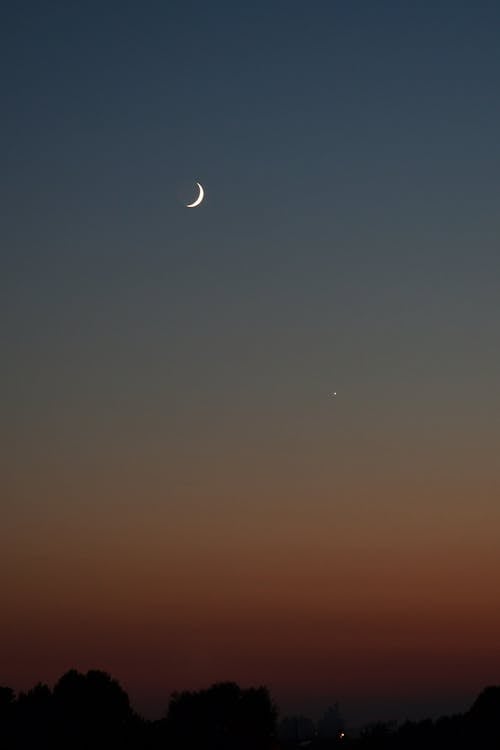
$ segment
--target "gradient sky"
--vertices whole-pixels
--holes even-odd
[[[485,685],[500,681],[500,503],[500,254],[500,101],[499,4],[494,0],[432,0],[415,3],[384,0],[159,2],[32,1],[1,4],[2,128],[0,174],[2,451],[0,681],[17,689],[56,679],[69,667],[107,669],[125,686],[136,708],[152,717],[162,713],[171,691],[233,678],[243,686],[266,683],[282,709],[316,712],[338,699],[348,721],[464,710]],[[196,196],[195,180],[204,184],[207,198],[197,210],[183,207]]]

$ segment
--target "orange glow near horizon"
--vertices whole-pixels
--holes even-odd
[[[457,683],[476,687],[494,680],[500,654],[497,646],[500,612],[495,608],[492,573],[499,561],[495,525],[486,523],[487,505],[479,522],[478,506],[468,509],[456,494],[453,514],[449,500],[429,494],[421,505],[399,504],[388,493],[401,491],[398,485],[380,482],[376,497],[371,493],[371,501],[330,501],[318,495],[305,506],[274,499],[265,507],[251,505],[250,499],[231,504],[222,499],[202,507],[195,499],[174,509],[157,503],[135,510],[127,498],[127,487],[116,484],[113,495],[124,497],[120,515],[104,515],[96,502],[73,508],[71,514],[33,511],[31,523],[14,529],[7,551],[14,573],[3,579],[3,595],[7,605],[2,623],[4,679],[24,688],[39,680],[54,680],[69,668],[105,668],[125,683],[143,711],[151,713],[174,690],[206,685],[224,679],[269,685],[285,702],[298,691],[305,696],[337,694],[354,700],[357,692],[400,695],[427,691],[453,693]],[[419,487],[408,492],[418,504]],[[292,485],[281,495],[294,498]]]

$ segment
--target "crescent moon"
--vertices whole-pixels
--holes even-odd
[[[201,184],[197,182],[196,185],[198,186],[199,190],[199,194],[197,198],[193,203],[185,205],[187,206],[185,207],[195,207],[197,206],[203,201],[204,197],[204,190]]]

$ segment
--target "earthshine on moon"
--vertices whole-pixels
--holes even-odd
[[[199,189],[199,193],[198,197],[193,203],[189,204],[185,206],[190,208],[198,206],[203,200],[204,198],[204,190],[201,184],[197,182],[196,185],[197,185]]]

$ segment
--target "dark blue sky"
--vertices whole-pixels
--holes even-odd
[[[499,442],[499,314],[500,4],[486,1],[204,2],[61,2],[4,2],[0,11],[2,138],[0,145],[0,223],[4,417],[1,430],[8,481],[9,545],[22,552],[27,513],[45,525],[36,543],[71,570],[71,552],[60,540],[73,533],[77,544],[93,546],[94,520],[111,528],[121,501],[127,506],[122,538],[148,571],[150,542],[168,527],[172,545],[192,545],[191,512],[200,514],[216,557],[235,538],[236,557],[247,571],[257,548],[276,549],[283,517],[290,539],[303,535],[311,564],[324,570],[315,543],[330,525],[345,525],[342,550],[332,554],[331,567],[346,566],[341,591],[353,591],[350,551],[362,549],[369,577],[377,549],[416,565],[424,553],[415,540],[432,527],[431,558],[447,535],[458,567],[468,558],[454,534],[468,528],[474,553],[490,549],[490,530],[498,526],[496,460]],[[278,667],[261,678],[309,703],[328,688],[314,685],[298,656],[299,683],[292,690]],[[117,655],[116,664],[144,696],[155,690]],[[207,199],[195,210],[183,206],[195,197],[195,180],[204,184]],[[220,676],[180,666],[192,681]],[[466,602],[452,586],[448,611]],[[35,578],[29,570],[24,579],[27,599]],[[194,550],[193,581],[203,565]],[[299,563],[285,541],[291,571]],[[87,603],[98,621],[99,597]],[[385,693],[400,695],[397,678]],[[125,560],[113,575],[127,577]],[[270,511],[278,525],[262,521]],[[121,557],[111,542],[109,556]],[[394,528],[399,546],[391,549]]]

